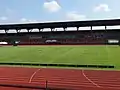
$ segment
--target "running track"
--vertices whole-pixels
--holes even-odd
[[[11,67],[0,67],[0,85],[4,84],[5,85],[19,85],[32,86],[36,86],[45,87],[45,83],[47,79],[48,83],[48,87],[53,88],[61,88],[61,90],[120,90],[120,71],[109,71],[85,70],[67,69],[61,69],[43,68],[29,68]],[[0,90],[41,90],[39,89],[35,89],[12,87],[6,86],[8,87],[2,86],[0,86]],[[59,89],[55,89],[53,90],[57,90]]]

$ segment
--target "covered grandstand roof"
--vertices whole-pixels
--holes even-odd
[[[2,30],[5,29],[3,30],[16,29],[16,30],[23,29],[32,29],[36,28],[40,29],[47,28],[59,28],[74,27],[80,27],[95,26],[107,26],[120,25],[120,19],[114,19],[110,20],[98,20],[84,21],[74,21],[60,22],[53,22],[47,23],[49,22],[43,23],[35,23],[21,24],[12,24],[4,25],[0,25],[0,29]]]

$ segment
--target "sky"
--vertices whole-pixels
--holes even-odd
[[[120,18],[120,14],[119,10],[120,6],[120,0],[0,0],[0,24],[13,23],[25,23],[32,22],[30,23],[42,22],[49,21],[47,22],[54,21],[63,21],[70,20],[68,21],[76,20],[80,21],[85,20],[93,20],[110,19],[116,19]]]

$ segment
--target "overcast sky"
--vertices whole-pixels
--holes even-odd
[[[0,0],[0,23],[18,23],[31,22],[35,22],[52,21],[57,21],[74,20],[83,20],[100,19],[113,19],[120,18],[120,14],[119,10],[120,6],[120,0]]]

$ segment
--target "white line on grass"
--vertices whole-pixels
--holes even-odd
[[[109,49],[107,45],[106,44],[105,49],[107,53],[107,58],[109,61],[110,56],[109,55]]]
[[[67,53],[68,54],[73,48],[70,48],[70,49],[63,53],[60,53],[63,55],[59,55],[62,57],[65,57]],[[53,62],[57,61],[58,58],[57,58],[53,60],[48,61],[50,62],[48,63],[55,63]],[[59,58],[60,58],[61,57],[59,57]]]

